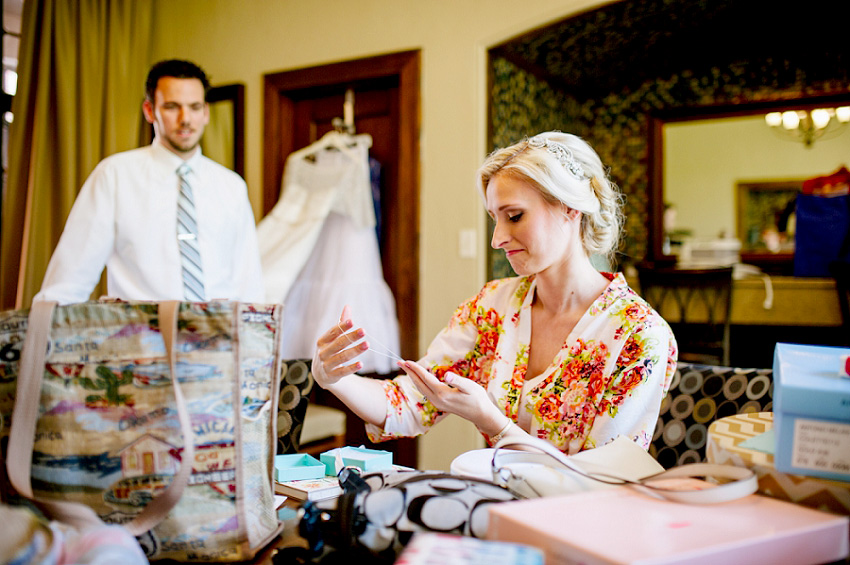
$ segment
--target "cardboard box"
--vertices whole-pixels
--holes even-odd
[[[313,457],[307,454],[284,454],[275,456],[275,468],[274,479],[278,482],[322,478],[325,474],[325,466]]]
[[[331,476],[336,476],[337,473],[336,468],[337,454],[341,455],[343,465],[356,467],[366,472],[393,468],[392,457],[392,453],[387,451],[370,449],[363,447],[355,447],[347,446],[340,448],[336,448],[325,452],[320,455],[320,460],[325,466],[325,474]]]
[[[736,500],[719,504],[690,505],[655,498],[627,486],[578,494],[501,503],[490,505],[487,539],[529,544],[544,550],[546,565],[680,564],[707,565],[742,563],[749,565],[771,565],[793,563],[798,565],[827,563],[847,557],[850,547],[850,517],[834,515],[760,495],[752,495]]]
[[[776,435],[775,467],[778,471],[838,480],[850,481],[850,378],[842,376],[842,356],[849,354],[850,349],[844,348],[780,343],[776,346],[774,358],[774,420]]]

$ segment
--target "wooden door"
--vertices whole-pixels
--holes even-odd
[[[381,164],[381,229],[380,244],[384,277],[395,298],[400,331],[401,356],[406,359],[418,359],[418,330],[419,138],[419,51],[411,51],[265,75],[263,215],[269,212],[279,200],[284,164],[289,154],[315,141],[333,128],[332,119],[342,117],[346,89],[354,91],[354,123],[357,133],[369,133],[373,141],[369,154]],[[415,467],[416,457],[415,441],[406,440],[378,446],[396,452],[395,462]],[[367,443],[361,420],[348,411],[348,444]],[[343,407],[336,399],[319,391],[317,400],[325,405]]]

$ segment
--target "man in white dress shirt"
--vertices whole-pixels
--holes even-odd
[[[201,259],[204,300],[227,299],[256,302],[265,300],[255,225],[245,183],[239,175],[203,156],[199,143],[210,115],[205,93],[210,85],[203,70],[188,61],[168,60],[154,65],[148,73],[143,111],[147,121],[153,124],[155,137],[151,145],[113,155],[100,162],[82,187],[48,267],[41,289],[33,300],[55,300],[63,304],[88,300],[106,266],[108,296],[128,300],[188,299],[184,292],[182,261],[176,227],[180,179],[176,171],[185,162],[191,169],[186,178],[193,194],[197,227],[194,237]]]

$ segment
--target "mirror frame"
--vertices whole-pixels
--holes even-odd
[[[233,102],[234,128],[234,161],[234,171],[244,178],[244,122],[245,88],[243,83],[234,83],[230,84],[212,87],[208,90],[206,98],[209,104],[228,100]]]
[[[773,111],[792,110],[807,110],[825,106],[850,105],[850,93],[832,95],[812,96],[804,95],[792,98],[763,101],[749,101],[735,104],[696,106],[685,106],[651,112],[648,116],[648,191],[647,224],[649,239],[645,260],[661,264],[675,264],[676,256],[663,254],[663,243],[664,188],[663,184],[664,134],[664,125],[668,123],[714,119],[762,114]]]

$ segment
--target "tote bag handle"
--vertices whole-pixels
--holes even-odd
[[[16,400],[12,416],[6,465],[10,482],[19,494],[43,507],[50,516],[79,529],[103,523],[91,508],[79,503],[64,501],[36,499],[33,494],[31,483],[31,465],[44,369],[55,303],[39,301],[33,304],[29,315],[27,331],[23,346],[17,383]],[[164,339],[175,397],[179,424],[184,441],[184,446],[180,466],[169,485],[157,496],[131,521],[123,525],[131,534],[138,536],[156,526],[178,502],[189,480],[194,459],[194,445],[188,410],[176,373],[176,353],[173,346],[176,335],[177,313],[180,301],[167,301],[159,304],[160,329]]]

